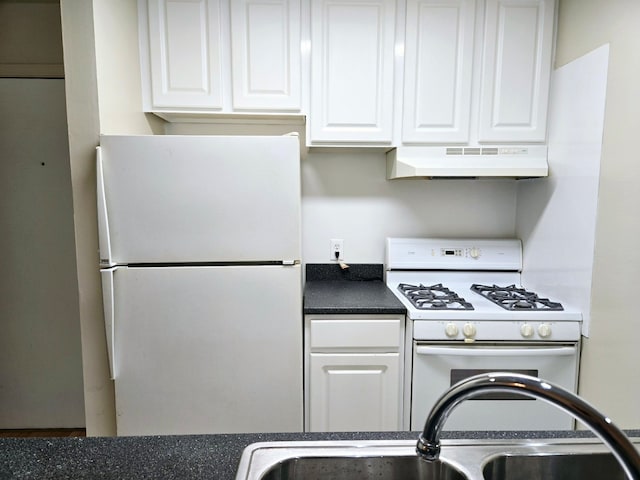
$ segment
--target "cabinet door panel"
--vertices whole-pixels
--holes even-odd
[[[310,431],[373,431],[396,430],[400,429],[399,418],[400,396],[400,356],[397,352],[387,354],[310,354]]]
[[[479,142],[541,142],[545,140],[549,82],[553,42],[554,0],[487,0],[480,105]]]
[[[469,130],[472,80],[475,10],[475,0],[460,0],[444,3],[440,0],[409,0],[407,4],[407,25],[405,49],[405,73],[402,139],[404,143],[418,143],[469,142]]]
[[[392,138],[392,122],[394,62],[395,0],[352,0],[339,2],[334,0],[317,0],[312,3],[311,100],[311,142],[373,142],[390,143]]]
[[[150,65],[151,71],[152,104],[153,108],[172,107],[221,109],[222,105],[221,82],[220,0],[148,0]]]
[[[300,0],[232,0],[231,5],[232,58],[233,84],[233,110],[299,110],[301,106],[301,78],[300,45],[301,37]]]

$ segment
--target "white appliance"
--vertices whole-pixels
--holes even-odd
[[[115,383],[117,435],[184,434],[238,432],[303,431],[300,194],[299,144],[297,136],[263,137],[231,136],[102,136],[97,158],[99,237],[101,270],[110,368]]]
[[[542,293],[529,292],[521,285],[522,255],[521,241],[514,239],[478,239],[388,238],[386,248],[386,283],[407,308],[407,352],[413,352],[407,357],[406,365],[405,406],[411,430],[422,430],[428,412],[439,397],[452,385],[469,376],[489,371],[508,371],[526,373],[559,385],[573,392],[577,391],[581,313],[576,309]],[[508,394],[492,394],[464,401],[447,421],[446,428],[452,430],[552,430],[573,428],[573,419],[565,413],[539,400],[533,400]]]
[[[544,177],[548,176],[547,145],[515,145],[499,146],[479,145],[470,147],[456,146],[400,146],[387,152],[387,179],[424,177],[431,178],[466,178],[489,177],[523,178]]]

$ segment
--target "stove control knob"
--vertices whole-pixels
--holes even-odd
[[[478,259],[480,256],[480,250],[476,247],[472,247],[469,252],[472,259]]]
[[[472,339],[475,337],[476,333],[476,326],[470,323],[466,323],[463,328],[463,335],[468,339]]]
[[[540,337],[545,338],[547,338],[551,336],[551,329],[550,325],[544,323],[538,326],[538,333]]]
[[[448,323],[445,327],[445,332],[447,337],[452,338],[458,337],[457,336],[459,332],[458,326],[454,323]]]
[[[522,336],[526,338],[530,338],[534,333],[534,329],[532,325],[526,323],[521,326],[520,331]]]

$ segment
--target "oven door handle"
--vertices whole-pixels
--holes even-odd
[[[416,354],[423,355],[460,356],[472,356],[476,357],[495,356],[529,357],[534,356],[567,356],[576,354],[576,347],[571,346],[553,347],[530,347],[524,348],[520,347],[514,348],[489,348],[468,346],[460,347],[419,346],[415,348]]]

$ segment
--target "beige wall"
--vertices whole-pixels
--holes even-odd
[[[64,57],[75,228],[77,269],[79,288],[86,419],[87,434],[93,436],[115,434],[115,413],[113,383],[109,378],[98,260],[95,172],[95,147],[99,144],[99,133],[148,134],[161,130],[162,121],[156,118],[149,118],[141,112],[141,93],[137,36],[137,9],[135,0],[61,0]]]
[[[610,44],[609,68],[601,166],[592,297],[592,314],[590,336],[583,345],[579,394],[611,416],[619,426],[626,428],[640,428],[640,351],[633,331],[640,323],[639,307],[629,305],[638,298],[637,288],[640,271],[640,251],[637,247],[637,240],[640,235],[640,217],[636,211],[640,201],[640,160],[637,154],[637,137],[640,130],[640,91],[637,87],[640,76],[640,37],[637,33],[637,27],[640,23],[640,3],[636,0],[560,0],[556,60],[556,66],[561,66],[606,43]]]
[[[115,419],[114,396],[106,359],[105,332],[103,320],[97,254],[95,166],[95,148],[98,142],[99,130],[93,25],[93,10],[91,2],[79,0],[61,0],[61,9],[66,87],[67,108],[76,248],[77,274],[78,278],[86,425],[88,435],[109,435],[115,433]]]
[[[141,73],[138,40],[137,0],[94,0],[94,17],[98,100],[101,134],[162,134],[165,122],[154,115],[142,113]]]

